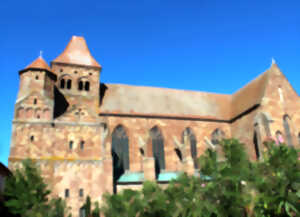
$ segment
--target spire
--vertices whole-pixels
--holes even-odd
[[[30,64],[25,68],[25,70],[34,68],[35,69],[43,69],[49,71],[51,71],[50,67],[48,65],[44,59],[43,59],[41,55]]]
[[[89,50],[85,40],[83,37],[75,36],[73,36],[65,49],[57,58],[53,60],[53,62],[80,65],[90,66],[94,67],[101,68],[101,66],[92,56]]]
[[[274,58],[272,56],[272,60],[270,61],[272,61],[271,65],[276,64],[276,62]]]

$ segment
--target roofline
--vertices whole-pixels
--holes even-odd
[[[164,119],[175,120],[194,121],[214,122],[223,123],[227,123],[231,124],[232,123],[255,110],[261,105],[259,104],[255,104],[246,110],[242,112],[234,117],[230,119],[216,119],[208,117],[193,116],[189,116],[169,115],[149,114],[142,114],[138,113],[134,114],[124,113],[118,113],[100,112],[98,115],[102,117],[112,117],[131,118],[136,118],[155,119]]]
[[[48,73],[49,77],[51,78],[55,81],[57,81],[57,75],[53,73],[53,72],[43,68],[33,68],[29,67],[31,68],[26,68],[19,71],[19,75],[20,75],[26,72],[27,71],[31,70],[34,71],[46,71],[44,72]]]
[[[114,83],[103,83],[101,82],[99,83],[108,86],[126,86],[140,88],[145,88],[158,89],[162,90],[177,91],[182,91],[186,92],[197,93],[213,95],[222,97],[226,97],[231,98],[232,96],[232,94],[221,93],[211,92],[207,91],[209,92],[198,90],[187,89],[173,88],[157,86],[150,86],[140,85],[132,84]]]
[[[56,61],[51,61],[50,64],[52,68],[53,63],[55,64],[64,65],[68,65],[75,66],[84,67],[97,69],[101,70],[102,68],[102,66],[101,65],[97,66],[85,65],[82,64],[68,63]]]

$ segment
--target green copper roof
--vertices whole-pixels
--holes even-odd
[[[173,179],[177,179],[181,173],[182,172],[163,172],[158,175],[158,179],[156,180],[161,181],[169,181]]]
[[[138,182],[143,182],[144,180],[144,173],[142,172],[127,172],[125,173],[119,178],[117,182],[119,183],[123,183]]]
[[[144,180],[144,173],[142,172],[126,172],[121,176],[117,182],[118,183],[128,183],[143,182]],[[182,172],[161,172],[158,176],[158,177],[157,181],[166,182],[170,181],[179,177]],[[210,181],[211,179],[211,177],[200,174],[200,178],[203,180]],[[194,174],[194,175],[199,177],[199,172]]]

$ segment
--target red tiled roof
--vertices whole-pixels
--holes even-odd
[[[191,91],[162,88],[149,87],[133,86],[117,84],[104,84],[107,86],[99,113],[102,113],[136,115],[149,115],[153,116],[157,115],[161,116],[174,117],[201,118],[209,119],[226,120],[230,119],[230,107],[231,97],[230,95]]]
[[[53,60],[53,62],[80,65],[90,66],[94,67],[101,68],[101,66],[92,56],[89,50],[85,40],[83,37],[75,36],[73,36],[65,49],[57,58]]]
[[[38,69],[44,69],[50,71],[51,71],[50,67],[49,66],[44,59],[40,56],[38,58],[34,60],[31,64],[30,64],[24,69],[33,69],[31,68]]]
[[[233,118],[237,116],[248,109],[258,104],[260,104],[262,99],[264,95],[264,91],[267,83],[268,78],[268,74],[267,71],[266,71],[250,82],[235,93],[232,96],[232,106],[231,104],[232,110],[231,114],[232,118]]]
[[[265,89],[271,73],[279,67],[275,64],[273,64],[270,69],[263,73],[243,87],[235,93],[231,95],[219,94],[212,93],[160,88],[150,87],[132,86],[120,84],[105,84],[107,88],[105,91],[100,108],[100,114],[111,114],[151,116],[171,117],[196,118],[219,120],[225,120],[229,121],[251,108],[261,103],[265,93]]]

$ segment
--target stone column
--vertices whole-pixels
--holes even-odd
[[[155,174],[155,162],[154,157],[144,157],[143,160],[144,179],[146,180],[153,181],[156,179]]]
[[[103,159],[103,179],[106,179],[104,180],[103,180],[105,184],[104,192],[114,193],[113,192],[113,166],[112,157],[107,157]]]
[[[194,161],[192,157],[190,156],[186,157],[185,157],[182,162],[183,164],[184,171],[187,175],[192,176],[190,175],[194,175],[195,170],[194,169]]]

